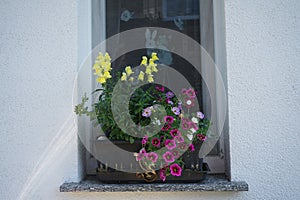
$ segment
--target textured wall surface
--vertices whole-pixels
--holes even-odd
[[[75,181],[79,178],[76,129],[72,116],[72,90],[78,64],[85,56],[78,54],[78,15],[78,2],[71,0],[57,0],[47,1],[33,0],[29,2],[17,0],[0,0],[0,81],[1,85],[0,124],[0,199],[46,199],[120,199],[119,193],[85,193],[75,194],[58,192],[59,186],[63,181]],[[122,199],[271,199],[300,199],[299,181],[300,167],[299,156],[300,152],[298,138],[300,131],[300,55],[300,0],[283,0],[225,0],[227,65],[229,101],[229,118],[232,176],[234,180],[246,180],[250,187],[250,192],[234,193],[122,193]]]

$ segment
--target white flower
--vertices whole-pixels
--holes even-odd
[[[161,123],[160,120],[157,119],[156,121],[156,125],[157,123],[160,127]]]
[[[191,119],[193,123],[198,123],[198,119],[195,117],[194,117]]]
[[[191,105],[192,103],[192,101],[191,100],[187,100],[186,103],[187,105]]]
[[[193,140],[193,134],[187,134],[188,139],[191,141]]]
[[[193,133],[195,133],[197,131],[193,128],[192,128],[189,130]]]

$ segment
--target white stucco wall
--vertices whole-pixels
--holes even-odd
[[[84,41],[78,41],[78,19],[78,6],[83,6],[84,1],[60,0],[45,1],[35,0],[27,1],[13,0],[0,0],[0,78],[1,84],[0,103],[0,199],[59,199],[116,199],[122,197],[122,199],[272,199],[300,199],[299,181],[300,163],[298,159],[300,151],[298,142],[300,118],[300,39],[300,1],[296,0],[225,0],[226,28],[227,67],[228,78],[231,161],[232,180],[246,180],[250,187],[250,192],[234,193],[121,193],[83,193],[79,194],[59,193],[59,185],[65,181],[76,181],[79,177],[76,128],[72,120],[72,90],[78,64],[84,57],[80,48]]]

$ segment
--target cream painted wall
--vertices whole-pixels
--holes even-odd
[[[83,47],[84,41],[78,41],[79,35],[84,33],[78,23],[77,17],[82,15],[80,7],[88,6],[87,1],[57,0],[48,1],[42,0],[21,1],[0,0],[0,62],[1,68],[0,79],[1,83],[0,126],[0,199],[52,200],[57,199],[119,199],[121,194],[123,199],[283,199],[300,199],[299,181],[300,163],[298,158],[300,151],[298,142],[300,118],[300,43],[300,2],[296,0],[225,0],[227,64],[229,98],[229,119],[231,158],[231,167],[233,180],[246,180],[250,187],[250,192],[232,193],[211,193],[207,192],[191,193],[107,193],[59,193],[59,185],[65,181],[77,181],[80,177],[80,171],[77,147],[76,127],[73,120],[72,89],[78,65],[85,57],[84,53],[88,46]]]

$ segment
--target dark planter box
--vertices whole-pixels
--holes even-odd
[[[132,158],[126,159],[126,162],[118,162],[113,165],[115,169],[108,167],[107,162],[103,162],[98,161],[98,168],[96,174],[99,181],[107,183],[143,183],[147,182],[140,176],[134,173],[125,172],[122,170],[132,168],[137,169],[136,171],[143,172],[138,163],[133,155],[134,152],[138,152],[141,148],[140,142],[136,142],[133,144],[123,141],[113,141],[113,144],[129,152],[132,152]],[[187,152],[182,155],[182,158],[185,163],[184,169],[180,177],[168,176],[165,182],[171,183],[178,182],[188,182],[190,183],[195,182],[199,182],[203,180],[205,175],[209,170],[208,164],[203,163],[203,159],[198,159],[198,153],[201,145],[201,141],[195,144],[195,152]],[[94,148],[101,149],[103,154],[103,149],[108,152],[111,152],[111,156],[118,156],[116,152],[113,152],[110,148],[109,142],[106,139],[101,141],[96,141],[94,144]],[[157,178],[154,182],[162,182],[159,178],[159,172],[157,171]],[[99,150],[99,156],[101,153]]]

